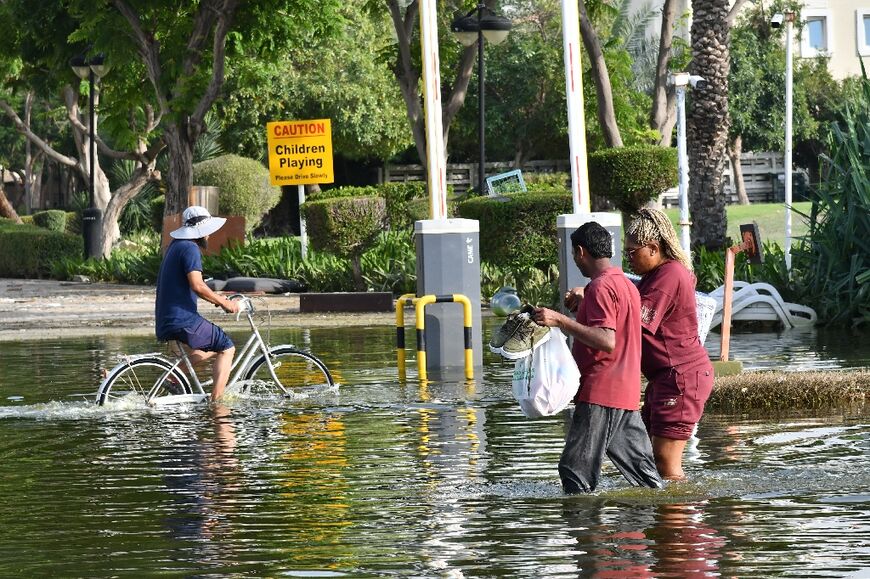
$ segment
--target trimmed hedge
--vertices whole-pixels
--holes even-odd
[[[514,267],[534,266],[540,269],[545,269],[558,262],[557,233],[556,224],[558,215],[571,213],[573,209],[571,193],[563,188],[554,187],[531,192],[506,194],[507,201],[489,197],[474,197],[458,204],[456,210],[458,216],[479,221],[481,259],[499,266]]]
[[[349,186],[330,189],[311,194],[307,197],[307,201],[317,201],[325,199],[353,197],[368,197],[375,196],[382,197],[386,204],[386,219],[389,229],[396,231],[404,229],[413,230],[415,220],[429,219],[429,201],[425,182],[419,181],[411,182],[386,183],[375,186]]]
[[[193,177],[195,185],[214,186],[219,187],[219,214],[224,215],[244,216],[246,224],[246,231],[250,232],[259,224],[266,213],[279,203],[281,196],[280,188],[270,185],[269,170],[258,161],[230,154],[194,164],[193,169]]]
[[[627,147],[602,149],[589,154],[587,158],[591,193],[593,197],[603,198],[611,202],[621,211],[629,214],[634,213],[668,189],[677,185],[678,181],[677,158],[677,149],[653,146],[633,146]]]
[[[33,214],[33,221],[34,225],[56,232],[65,232],[67,224],[67,212],[60,210],[47,210],[39,212]]]
[[[7,220],[0,220],[0,277],[22,278],[43,277],[51,273],[51,261],[62,258],[81,258],[83,251],[82,238],[67,234],[29,225],[19,225]]]
[[[301,208],[306,220],[308,235],[312,248],[318,251],[326,251],[342,257],[349,257],[360,254],[372,244],[384,227],[386,216],[385,199],[375,196],[365,197],[340,197],[304,203]]]
[[[355,286],[360,291],[365,289],[361,264],[362,253],[372,246],[385,227],[386,221],[386,202],[382,197],[367,196],[365,197],[341,197],[304,203],[301,207],[312,248],[318,251],[329,252],[340,257],[350,258]]]

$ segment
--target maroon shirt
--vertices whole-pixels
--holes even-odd
[[[641,367],[644,375],[650,379],[663,370],[686,370],[709,362],[709,357],[698,337],[697,309],[695,295],[695,276],[678,261],[668,261],[643,276],[638,286],[641,297],[642,349]]]
[[[574,402],[586,402],[606,407],[636,411],[639,407],[640,395],[640,360],[641,352],[640,297],[637,289],[618,267],[611,267],[592,279],[585,289],[584,297],[578,308],[576,320],[580,323],[592,327],[613,329],[615,333],[615,349],[610,353],[590,348],[575,338],[572,351],[581,373],[580,389]]]

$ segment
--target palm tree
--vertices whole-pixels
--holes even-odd
[[[725,247],[726,226],[725,199],[723,172],[727,157],[726,149],[729,123],[728,109],[729,41],[729,0],[693,0],[691,33],[693,58],[690,71],[707,79],[707,86],[691,92],[691,105],[688,112],[687,129],[690,180],[689,197],[693,226],[691,231],[692,246],[703,246],[713,250]]]

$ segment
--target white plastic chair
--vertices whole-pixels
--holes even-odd
[[[817,320],[817,314],[812,308],[803,305],[785,302],[775,288],[769,284],[761,282],[757,283],[750,283],[743,281],[735,281],[732,299],[732,321],[761,321],[780,322],[785,328],[813,326]],[[716,309],[711,322],[711,328],[721,324],[724,295],[724,286],[721,286],[708,295],[716,300]]]

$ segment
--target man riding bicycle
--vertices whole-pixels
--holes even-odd
[[[210,400],[215,401],[220,398],[228,381],[235,350],[234,344],[221,328],[199,315],[197,309],[197,296],[230,313],[238,313],[239,304],[216,293],[203,281],[201,252],[207,247],[209,236],[225,225],[226,219],[211,216],[206,208],[199,206],[192,206],[183,211],[182,226],[169,234],[173,239],[167,249],[158,274],[155,313],[157,338],[162,341],[174,340],[187,345],[189,358],[194,364],[212,359],[213,387]]]

